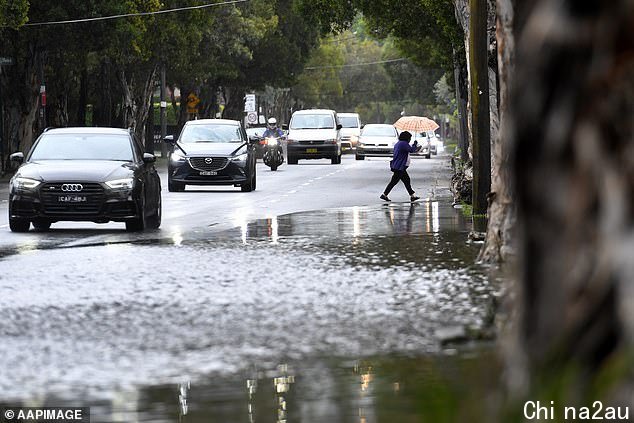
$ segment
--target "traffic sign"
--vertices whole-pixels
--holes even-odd
[[[253,124],[257,123],[258,119],[258,114],[255,112],[249,112],[247,115],[247,121],[249,124]]]
[[[244,111],[248,113],[251,112],[256,112],[256,98],[255,94],[247,94],[244,99],[245,100],[245,104]]]
[[[198,108],[201,101],[196,94],[192,92],[188,95],[187,100],[187,113],[190,114],[194,114],[198,113]]]
[[[13,65],[14,65],[14,58],[12,57],[0,56],[0,66]]]

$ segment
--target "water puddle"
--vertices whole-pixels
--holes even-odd
[[[491,327],[499,288],[482,267],[473,264],[479,246],[467,243],[470,223],[447,203],[427,202],[327,210],[293,214],[250,222],[220,234],[203,232],[171,234],[158,241],[48,250],[10,256],[2,260],[3,275],[20,275],[20,281],[0,275],[0,368],[13,370],[0,379],[0,402],[19,401],[92,405],[95,421],[243,421],[247,422],[320,421],[434,421],[437,406],[418,402],[439,395],[447,402],[456,401],[453,390],[463,388],[462,374],[476,371],[474,351],[488,350],[487,344],[460,342]]]

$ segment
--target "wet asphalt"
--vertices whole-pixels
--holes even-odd
[[[122,224],[58,223],[48,232],[13,234],[6,227],[6,203],[0,203],[0,315],[0,402],[60,403],[94,405],[100,412],[94,421],[117,421],[116,415],[127,410],[132,415],[118,421],[173,421],[175,408],[183,418],[182,403],[163,404],[171,411],[156,411],[149,401],[129,401],[129,395],[185,382],[189,386],[204,385],[208,396],[223,390],[209,380],[239,380],[227,397],[243,398],[247,372],[256,372],[253,381],[289,370],[278,365],[288,362],[307,389],[320,390],[308,383],[307,375],[324,365],[326,373],[341,365],[327,365],[333,360],[345,363],[370,357],[428,356],[447,352],[441,333],[480,330],[489,326],[498,289],[490,281],[485,269],[473,264],[478,246],[466,242],[471,223],[450,205],[448,158],[414,159],[410,172],[416,189],[424,202],[383,204],[377,198],[389,178],[386,159],[356,161],[348,155],[340,166],[329,165],[327,161],[301,162],[299,166],[284,165],[277,173],[258,166],[258,191],[244,194],[237,189],[195,189],[180,193],[163,192],[164,215],[162,229],[141,234],[126,234]],[[243,400],[230,402],[236,408],[231,421],[245,421]],[[390,197],[403,201],[408,198],[403,187],[399,185]],[[304,415],[303,421],[318,421],[319,410]],[[342,410],[333,421],[348,421],[349,410]]]

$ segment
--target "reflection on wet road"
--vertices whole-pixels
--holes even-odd
[[[93,405],[100,420],[116,420],[113,415],[123,412],[123,420],[184,421],[256,421],[378,421],[381,410],[375,399],[372,365],[361,364],[365,359],[396,360],[403,355],[417,357],[444,352],[435,332],[446,326],[478,329],[489,324],[496,290],[481,268],[471,265],[478,248],[465,242],[468,223],[446,203],[427,202],[337,209],[286,215],[242,224],[238,228],[218,234],[200,233],[184,237],[176,231],[161,240],[42,251],[26,246],[3,259],[0,280],[0,369],[12,369],[0,379],[0,401],[35,399]],[[399,392],[401,384],[395,379],[380,388]],[[335,401],[336,392],[356,386],[354,397],[348,392]]]

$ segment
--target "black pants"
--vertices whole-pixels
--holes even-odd
[[[396,186],[399,181],[402,181],[406,188],[410,196],[414,194],[414,191],[411,186],[411,181],[409,176],[406,170],[393,170],[393,175],[384,192],[387,196],[392,189]]]

